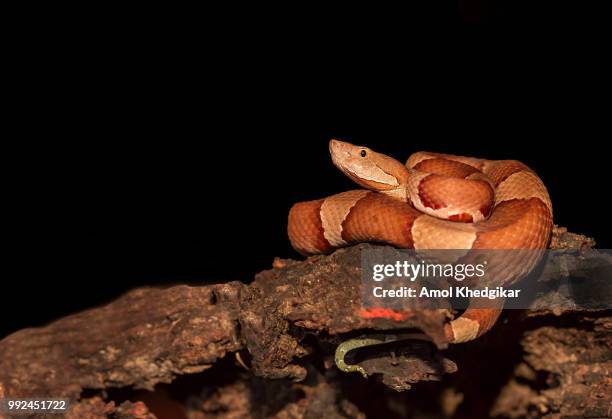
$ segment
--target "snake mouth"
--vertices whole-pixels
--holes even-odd
[[[350,155],[350,154],[347,149],[349,146],[354,147],[350,144],[336,139],[331,139],[329,143],[329,150],[332,155],[337,152],[344,152]]]
[[[380,158],[378,154],[364,147],[358,146],[332,138],[329,143],[329,148],[332,161],[337,168],[358,184],[368,189],[378,191],[386,191],[398,188],[400,185],[398,178],[394,175],[379,162]],[[373,158],[367,156],[378,156]]]
[[[359,175],[355,172],[355,168],[351,169],[351,165],[347,162],[354,160],[352,153],[350,152],[350,148],[355,146],[339,140],[332,139],[329,143],[329,150],[333,164],[341,171],[355,182],[360,183],[361,180]]]
[[[329,143],[329,150],[333,163],[339,168],[344,171],[345,169],[344,165],[342,164],[342,160],[350,159],[352,156],[350,149],[355,146],[345,142],[336,139],[332,139]]]

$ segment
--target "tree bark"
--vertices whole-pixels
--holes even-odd
[[[505,312],[494,330],[475,342],[448,347],[442,328],[454,314],[446,310],[420,310],[400,318],[372,319],[360,316],[360,251],[373,245],[363,244],[301,261],[275,259],[273,269],[258,274],[249,286],[239,282],[197,287],[181,285],[164,289],[150,288],[135,289],[109,304],[57,320],[46,327],[20,330],[0,341],[0,397],[66,397],[73,400],[72,417],[164,417],[164,406],[174,405],[174,417],[355,417],[391,413],[398,417],[426,416],[445,417],[505,416],[516,417],[554,415],[612,416],[612,313],[608,310],[551,312],[546,310]],[[424,332],[433,342],[396,345],[358,362],[380,380],[364,380],[358,375],[339,372],[334,365],[334,350],[340,342],[373,330],[392,334],[410,329]],[[581,248],[594,246],[593,240],[556,227],[551,248]],[[406,393],[389,392],[384,389],[406,390],[418,382],[439,381],[434,387],[425,383]],[[155,397],[145,404],[132,399],[145,400],[148,396],[136,389],[155,390]],[[378,395],[378,403],[364,403],[362,397]],[[502,364],[501,373],[489,366]],[[482,374],[483,380],[474,380],[475,374]]]

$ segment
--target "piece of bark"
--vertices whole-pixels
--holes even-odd
[[[45,327],[21,330],[0,341],[0,382],[6,397],[65,397],[77,399],[84,389],[100,389],[129,386],[152,389],[155,384],[170,381],[178,374],[189,374],[205,370],[226,354],[241,348],[237,327],[237,305],[227,300],[236,299],[242,284],[236,283],[205,287],[178,286],[166,289],[147,288],[134,290],[105,306],[88,310],[59,320]]]
[[[604,312],[594,316],[567,317],[561,322],[555,322],[552,316],[528,320],[535,326],[526,330],[520,342],[525,354],[506,384],[501,390],[491,410],[492,415],[512,418],[533,417],[612,417],[612,317],[608,310],[608,316]]]
[[[107,418],[118,419],[156,419],[156,417],[143,402],[134,402],[127,401],[122,403],[116,407],[114,402],[105,403],[103,399],[97,396],[82,400],[71,407],[65,417],[67,419],[103,419]]]
[[[65,416],[65,419],[103,419],[107,418],[118,419],[156,419],[156,416],[150,412],[147,406],[141,402],[134,402],[127,401],[116,407],[114,402],[104,402],[99,396],[84,399],[72,406]],[[54,417],[52,414],[50,417]]]
[[[583,235],[570,232],[568,232],[567,228],[554,225],[551,240],[549,247],[551,249],[578,249],[593,248],[596,244],[594,239]]]
[[[508,316],[484,339],[450,351],[451,356],[439,351],[447,347],[442,328],[452,314],[444,310],[409,312],[398,318],[366,318],[360,303],[360,251],[372,245],[362,244],[324,256],[314,256],[302,262],[276,259],[272,270],[261,272],[249,286],[234,281],[228,284],[198,287],[178,286],[165,289],[137,289],[107,305],[61,319],[45,327],[20,331],[0,341],[0,397],[54,396],[79,400],[84,390],[92,391],[119,388],[152,388],[159,383],[169,383],[176,377],[205,371],[230,354],[240,354],[240,362],[266,383],[275,383],[271,379],[306,381],[289,385],[300,386],[305,396],[298,400],[287,398],[277,412],[296,412],[297,418],[310,413],[322,415],[331,390],[338,415],[357,417],[362,413],[338,393],[340,380],[362,380],[354,375],[337,372],[333,364],[333,350],[342,341],[373,330],[392,333],[409,329],[420,330],[433,339],[430,348],[414,346],[396,353],[382,352],[361,362],[369,371],[382,374],[382,382],[394,389],[406,389],[416,382],[442,379],[443,375],[462,368],[480,349],[483,357],[489,355],[489,345],[494,341],[507,342],[510,329],[518,341],[544,327],[556,327],[557,320],[546,310],[525,319]],[[200,411],[211,413],[207,417],[215,416],[215,404],[222,406],[229,403],[241,413],[237,394],[249,395],[251,386],[239,380],[200,401]],[[581,248],[593,246],[594,241],[555,227],[552,244],[556,248]],[[307,382],[313,374],[312,360],[319,356],[327,373],[317,383]],[[448,411],[462,412],[461,394],[453,396]],[[91,402],[93,409],[103,414],[109,403]],[[525,395],[525,409],[532,409],[535,402]],[[548,397],[538,388],[536,397]],[[596,379],[610,379],[606,372]],[[601,381],[597,382],[589,388],[600,388]],[[496,412],[507,412],[507,408],[500,407]],[[505,406],[500,395],[498,406]],[[526,353],[533,347],[525,343]],[[560,371],[567,376],[572,371]],[[534,364],[533,368],[546,368]]]
[[[293,360],[308,355],[311,350],[300,342],[309,334],[318,336],[323,340],[336,344],[343,340],[335,337],[342,334],[370,329],[381,330],[415,329],[427,334],[439,349],[447,346],[442,327],[451,314],[445,310],[406,311],[405,317],[393,319],[363,317],[360,292],[361,252],[373,246],[368,244],[361,244],[350,248],[339,250],[330,255],[312,257],[301,263],[289,263],[280,268],[265,271],[257,275],[254,282],[241,293],[240,314],[241,333],[251,356],[254,373],[269,378],[290,378],[300,380],[304,378],[307,371]],[[433,377],[430,359],[425,358],[412,365],[423,372],[419,376],[424,379]],[[445,368],[436,368],[441,372]]]
[[[355,405],[342,397],[340,389],[333,380],[329,380],[313,368],[309,368],[308,379],[304,382],[296,383],[287,379],[269,380],[259,378],[252,375],[242,374],[241,379],[232,381],[214,388],[205,388],[201,394],[190,398],[187,403],[190,419],[201,419],[216,418],[220,419],[295,418],[311,418],[320,417],[337,419],[344,418],[361,418],[365,417]]]
[[[70,409],[66,414],[66,419],[103,419],[113,415],[116,411],[116,407],[114,402],[105,402],[101,397],[95,396],[97,397],[86,398],[81,400],[77,403],[73,404]]]
[[[313,258],[259,274],[250,287],[239,283],[200,287],[179,286],[166,289],[137,289],[109,304],[61,319],[43,328],[24,329],[0,341],[0,385],[8,397],[68,397],[77,401],[83,391],[127,387],[152,389],[156,384],[171,382],[175,376],[204,371],[229,352],[237,352],[246,347],[253,373],[265,378],[280,378],[305,379],[306,371],[298,359],[309,354],[313,348],[303,344],[309,334],[319,336],[333,355],[333,347],[343,339],[339,334],[358,332],[367,329],[390,329],[417,328],[428,334],[442,348],[445,344],[442,327],[449,313],[434,310],[408,314],[404,320],[366,319],[359,315],[359,256],[361,247],[340,250],[332,255]],[[415,371],[406,371],[407,381],[414,382],[424,379],[434,379],[434,371],[443,372],[426,358],[411,363]]]

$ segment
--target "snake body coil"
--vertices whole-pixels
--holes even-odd
[[[515,160],[488,160],[434,153],[420,152],[413,154],[404,165],[390,157],[359,146],[332,139],[330,143],[330,151],[334,164],[354,181],[367,189],[349,191],[318,200],[298,203],[290,209],[288,224],[288,234],[293,247],[302,254],[328,253],[336,248],[360,242],[382,242],[401,248],[428,249],[546,249],[552,229],[552,205],[546,188],[538,176],[524,164]],[[493,326],[501,309],[468,309],[461,316],[450,323],[445,330],[450,342],[463,342],[479,337]],[[541,256],[541,252],[528,252],[529,257],[505,271],[506,283],[518,280],[535,267]]]

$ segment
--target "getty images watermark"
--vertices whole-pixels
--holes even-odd
[[[535,249],[513,250],[402,250],[378,246],[367,246],[362,249],[362,274],[361,293],[365,307],[383,307],[395,309],[451,308],[464,309],[468,307],[478,308],[553,309],[562,308],[575,309],[579,308],[590,309],[612,308],[612,250],[549,250]]]

